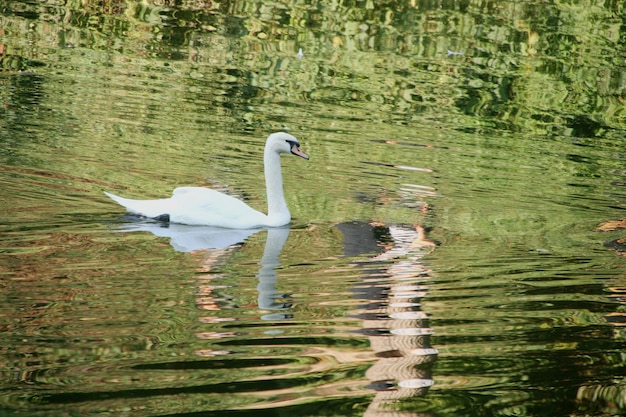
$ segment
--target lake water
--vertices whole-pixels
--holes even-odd
[[[612,416],[626,413],[626,230],[626,32],[622,2],[529,1],[277,2],[7,0],[0,4],[0,297],[0,416]],[[146,221],[130,218],[103,191],[136,198],[160,198],[182,185],[217,187],[265,211],[262,155],[265,136],[281,129],[297,136],[310,161],[282,156],[286,198],[292,214],[291,227],[245,233]]]

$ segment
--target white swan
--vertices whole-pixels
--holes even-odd
[[[280,153],[290,153],[309,160],[307,155],[299,149],[299,143],[295,137],[286,133],[278,132],[268,136],[264,152],[264,171],[266,184],[268,207],[267,215],[252,208],[242,201],[230,196],[211,189],[200,187],[182,187],[174,189],[172,197],[158,200],[134,200],[124,198],[105,192],[107,196],[126,208],[129,212],[152,218],[167,219],[171,222],[192,225],[214,226],[235,229],[249,229],[261,227],[277,227],[289,224],[291,217],[283,193],[282,178],[280,158]]]

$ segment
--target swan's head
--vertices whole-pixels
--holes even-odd
[[[299,147],[300,145],[297,139],[293,136],[289,134],[283,132],[274,133],[269,135],[266,143],[266,151],[272,151],[278,153],[290,153],[308,160],[309,156],[300,150]]]

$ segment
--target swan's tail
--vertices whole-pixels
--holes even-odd
[[[107,192],[105,190],[104,194],[122,206],[126,208],[126,210],[132,213],[152,218],[156,218],[170,213],[171,208],[169,203],[171,199],[145,200],[136,200],[124,198]]]

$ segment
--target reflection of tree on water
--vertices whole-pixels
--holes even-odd
[[[431,376],[431,366],[437,356],[437,350],[430,347],[430,337],[432,330],[428,327],[427,316],[420,308],[420,299],[427,293],[424,283],[428,278],[428,272],[420,262],[421,257],[434,245],[427,240],[421,227],[411,227],[371,225],[360,223],[348,223],[337,226],[344,233],[346,254],[353,255],[362,252],[371,252],[373,242],[385,249],[382,253],[358,264],[364,269],[363,283],[355,287],[355,297],[365,301],[355,313],[363,322],[363,333],[367,335],[377,360],[365,374],[371,382],[370,386],[378,392],[368,408],[365,416],[413,416],[413,413],[390,412],[388,405],[399,399],[424,395],[433,383]]]

